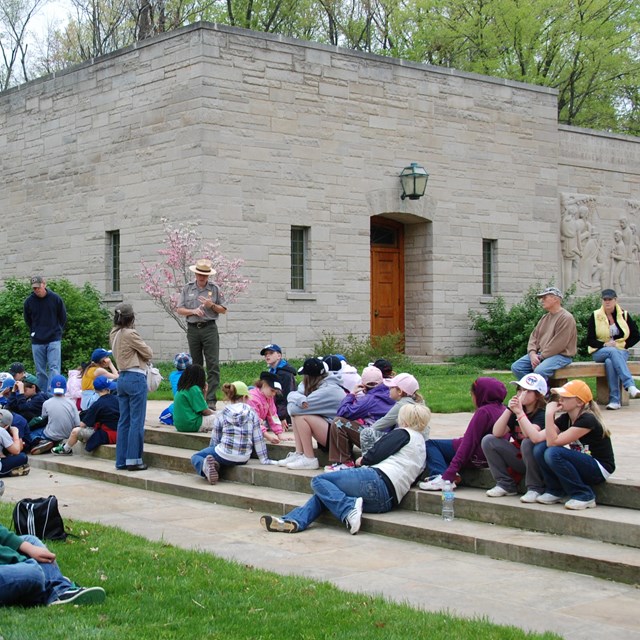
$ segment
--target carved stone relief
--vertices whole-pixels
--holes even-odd
[[[597,292],[605,288],[614,288],[619,295],[632,296],[640,296],[640,236],[638,230],[640,219],[640,201],[626,201],[626,209],[618,219],[607,219],[599,213],[595,197],[581,194],[561,194],[561,222],[562,284],[565,289],[575,283],[578,295]]]

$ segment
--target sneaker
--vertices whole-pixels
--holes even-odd
[[[51,603],[51,605],[72,604],[76,605],[95,604],[104,602],[106,595],[105,591],[100,587],[82,588],[84,587],[72,587],[59,596],[58,600]]]
[[[634,399],[640,397],[640,390],[636,387],[634,385],[630,385],[632,386],[628,387],[627,391],[630,397]]]
[[[9,473],[9,476],[14,477],[24,476],[28,475],[30,471],[30,466],[27,464],[25,464],[12,468]]]
[[[595,508],[596,504],[595,499],[585,501],[574,499],[570,499],[564,505],[566,509],[575,510],[581,510],[591,508]]]
[[[355,463],[350,460],[343,463],[335,463],[324,467],[324,472],[330,472],[348,469],[355,468]]]
[[[316,457],[312,458],[308,458],[304,455],[300,455],[286,465],[287,469],[300,470],[312,470],[319,469],[319,462]]]
[[[53,449],[56,445],[56,443],[52,441],[45,440],[41,440],[39,443],[32,447],[30,454],[33,455],[38,455],[42,454],[47,453]]]
[[[541,494],[534,490],[528,490],[525,494],[520,497],[520,501],[524,503],[536,503],[538,498]]]
[[[299,457],[303,456],[303,453],[295,451],[289,452],[285,458],[278,461],[278,465],[285,467]]]
[[[286,521],[281,518],[265,515],[260,518],[261,524],[266,531],[272,532],[295,533],[298,529],[298,524],[294,521]]]
[[[59,445],[54,447],[51,449],[52,453],[56,454],[57,455],[73,455],[73,451],[70,449],[67,450],[64,445]]]
[[[354,507],[345,518],[345,524],[350,534],[354,535],[357,534],[360,529],[363,509],[363,497],[358,497],[355,501]]]
[[[202,469],[203,473],[210,484],[216,484],[219,479],[219,472],[220,464],[213,456],[209,455],[205,459]]]
[[[621,409],[621,404],[617,402],[610,402],[610,403],[606,405],[606,409],[609,410],[617,410]]]
[[[445,481],[443,480],[441,475],[437,475],[429,477],[426,481],[419,483],[419,488],[426,491],[442,491]],[[454,481],[451,485],[452,489],[455,489],[457,485]]]
[[[557,496],[553,494],[549,493],[543,493],[536,498],[537,503],[550,505],[562,502],[563,498],[562,496]]]
[[[500,497],[511,496],[517,495],[517,491],[509,491],[498,485],[486,491],[486,496],[496,498]]]

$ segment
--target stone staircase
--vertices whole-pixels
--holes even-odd
[[[398,509],[386,514],[364,514],[361,530],[398,538],[501,559],[585,574],[629,584],[640,584],[640,486],[610,481],[598,489],[598,508],[580,512],[569,512],[560,505],[525,505],[515,497],[492,499],[485,496],[485,489],[494,485],[487,469],[463,473],[464,485],[456,491],[456,519],[445,523],[440,517],[440,494],[412,489]],[[30,457],[32,466],[128,486],[255,511],[257,527],[259,514],[266,513],[280,515],[305,502],[310,493],[310,478],[318,472],[294,471],[274,466],[264,466],[252,459],[247,465],[224,470],[221,483],[211,486],[194,472],[190,462],[191,453],[208,445],[209,436],[204,434],[180,434],[170,427],[148,427],[145,431],[145,459],[150,468],[143,472],[121,472],[114,468],[115,446],[102,446],[91,456],[76,447],[76,455],[66,457],[50,454]],[[293,447],[283,444],[269,447],[270,456],[276,460],[284,457]],[[338,525],[336,520],[328,516],[322,522]]]

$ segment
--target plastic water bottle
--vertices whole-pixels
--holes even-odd
[[[454,504],[455,496],[453,487],[451,481],[444,481],[442,492],[442,519],[446,521],[450,521],[454,520]]]

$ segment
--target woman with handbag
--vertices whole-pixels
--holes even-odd
[[[118,436],[116,446],[116,468],[131,471],[146,470],[147,466],[142,460],[147,398],[147,367],[152,357],[152,350],[142,339],[134,327],[135,319],[133,308],[130,304],[121,303],[114,310],[114,326],[110,333],[110,344],[120,372],[117,382],[117,389],[120,413],[118,425]]]

